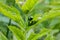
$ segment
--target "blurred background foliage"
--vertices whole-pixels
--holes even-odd
[[[23,8],[21,8],[25,14],[26,13],[26,17],[28,15],[29,18],[28,22],[29,24],[28,24],[30,27],[32,25],[39,21],[39,20],[41,20],[42,17],[44,17],[45,14],[50,14],[48,12],[59,10],[60,11],[60,0],[41,0],[40,3],[38,3],[31,10],[29,9],[29,10],[26,10],[26,8],[25,9],[23,9],[25,6]],[[36,40],[60,40],[60,16],[54,18],[48,19],[37,25],[39,25],[34,28],[34,31],[36,34],[39,33],[41,29],[43,29],[43,28],[52,29],[53,31],[51,31],[50,33],[48,33],[48,36],[46,35],[47,37],[45,38],[45,36],[43,36],[43,37]],[[1,36],[2,35],[4,34],[9,40],[12,40],[13,37],[11,31],[9,31],[9,33],[7,34],[7,30],[8,30],[7,25],[9,25],[10,19],[5,16],[1,14],[0,14],[0,32],[2,33],[0,34],[0,38],[3,37]],[[20,5],[20,7],[22,7],[22,5],[24,5],[26,0],[0,0],[0,2],[4,3],[4,4],[7,4],[8,6],[13,6],[19,10],[19,9],[16,4]],[[17,23],[12,20],[11,20],[11,24],[10,25],[18,26]],[[2,39],[2,40],[5,40],[5,39]],[[58,32],[57,30],[59,30]],[[33,10],[31,11],[31,10]],[[27,13],[29,13],[27,14]],[[53,36],[53,35],[55,35]],[[28,5],[28,4],[27,5]],[[26,11],[25,10],[26,10]],[[29,10],[30,10],[30,11]],[[22,14],[21,14],[22,15]],[[24,18],[24,17],[23,17]],[[15,40],[15,39],[14,39]]]

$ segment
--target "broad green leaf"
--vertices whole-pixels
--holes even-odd
[[[56,40],[54,34],[60,31],[56,29],[54,30],[53,30],[48,33],[46,38],[44,39],[47,40]]]
[[[0,8],[1,15],[2,13],[3,15],[8,17],[15,21],[20,20],[16,15],[12,15],[11,12],[8,11],[7,13],[7,10],[6,10],[2,8]]]
[[[46,35],[48,36],[44,39],[47,40],[55,40],[55,37],[52,35]]]
[[[13,20],[18,23],[21,27],[24,27],[25,26],[24,21],[21,16],[19,11],[15,8],[14,7],[10,7],[1,3],[0,2],[1,6],[0,7],[1,11],[0,9],[1,14],[2,14],[7,17]]]
[[[49,12],[49,11],[51,8],[46,5],[48,4],[42,3],[42,1],[40,2],[38,2],[29,13],[29,15],[41,14],[42,16],[44,13],[45,12]]]
[[[46,13],[42,18],[43,19],[41,19],[35,24],[29,27],[28,30],[35,27],[39,24],[46,20],[53,18],[60,16],[60,11],[58,10],[54,11],[56,10],[50,10],[52,11],[48,12],[49,14]]]
[[[6,35],[2,35],[4,34],[0,32],[0,40],[9,40],[4,36]]]
[[[30,11],[36,4],[39,0],[26,0],[25,4],[22,6],[22,10],[26,13]]]
[[[37,34],[30,40],[35,40],[44,36],[48,34],[47,33],[51,31],[49,28],[49,30],[44,28],[40,31],[41,32]]]
[[[31,38],[34,34],[34,33],[33,29],[30,29],[26,34],[26,40],[30,40]]]
[[[17,40],[24,40],[25,38],[25,33],[21,30],[20,29],[15,27],[16,26],[9,26],[7,27],[11,30],[9,31],[13,31],[11,32],[16,36]]]
[[[28,17],[23,11],[20,6],[21,5],[16,4],[16,6],[15,6],[18,11],[19,11],[22,17],[22,21],[26,22],[24,23],[25,27],[24,25],[25,28],[28,24],[27,20],[28,22]]]
[[[31,40],[35,35],[35,33],[31,33],[28,39],[26,40]]]
[[[52,19],[49,25],[50,28],[60,28],[57,26],[56,25],[60,23],[60,17],[55,17],[57,18]]]
[[[10,7],[7,5],[0,3],[0,7],[1,7],[8,11],[13,12],[10,14],[13,14],[21,17],[20,13],[16,8],[12,6],[13,7]]]

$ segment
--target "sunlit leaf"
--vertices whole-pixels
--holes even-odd
[[[24,36],[25,33],[21,30],[17,28],[14,26],[9,26],[9,28],[16,37],[18,40],[24,40],[25,38],[25,34]]]
[[[37,5],[35,4],[40,0],[26,0],[25,4],[22,6],[22,10],[26,13],[30,11],[28,10],[30,10],[35,6],[33,5]]]

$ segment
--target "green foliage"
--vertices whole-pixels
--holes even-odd
[[[7,39],[0,31],[0,40],[7,40]]]
[[[49,1],[45,0],[26,0],[26,2],[21,6],[17,3],[14,2],[16,0],[13,1],[11,0],[9,1],[9,0],[6,2],[9,3],[8,5],[1,3],[0,4],[0,15],[1,13],[4,17],[9,18],[6,20],[11,19],[12,20],[11,23],[11,25],[8,25],[8,22],[4,22],[5,24],[6,25],[1,25],[6,28],[8,26],[10,32],[13,32],[11,34],[13,35],[8,34],[14,38],[9,37],[11,38],[9,39],[7,36],[7,38],[2,34],[3,32],[6,36],[6,34],[3,30],[1,26],[0,28],[1,32],[2,32],[0,36],[2,37],[0,39],[4,40],[8,40],[7,39],[10,40],[43,40],[41,39],[46,40],[57,40],[57,36],[60,32],[60,6],[57,5],[60,4],[55,2],[57,1],[54,0],[54,3],[53,0],[47,0]],[[13,6],[9,6],[10,4],[11,1],[13,2],[11,4]],[[17,24],[13,24],[13,22],[15,23]]]

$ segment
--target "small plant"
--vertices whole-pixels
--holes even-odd
[[[15,4],[15,7],[12,6],[9,6],[2,3],[0,3],[0,12],[1,12],[1,14],[2,14],[8,18],[9,18],[12,20],[16,23],[16,26],[13,26],[13,25],[7,25],[10,31],[13,33],[13,37],[12,40],[40,40],[43,37],[44,40],[55,40],[55,34],[59,32],[59,29],[58,29],[60,25],[56,27],[58,27],[57,29],[55,29],[55,24],[53,22],[50,21],[54,21],[54,19],[57,19],[60,20],[59,16],[60,16],[60,11],[58,7],[55,8],[53,8],[53,5],[50,4],[50,5],[47,5],[46,6],[43,4],[43,1],[40,1],[40,0],[28,0],[25,2],[25,4],[23,4],[21,7],[19,4]],[[2,36],[3,38],[0,38],[0,39],[3,39],[3,40],[10,40],[4,36]],[[37,29],[38,30],[38,29],[35,28],[39,28],[39,31],[37,33],[35,33]],[[58,22],[60,22],[59,20]],[[48,22],[50,22],[48,23]],[[47,25],[47,24],[49,24]],[[46,36],[44,37],[44,36]],[[57,21],[57,20],[56,20]],[[58,23],[59,24],[59,23]],[[45,24],[45,25],[44,25]],[[53,24],[53,25],[52,24]],[[3,38],[4,38],[4,39]],[[16,39],[15,39],[16,38]]]

